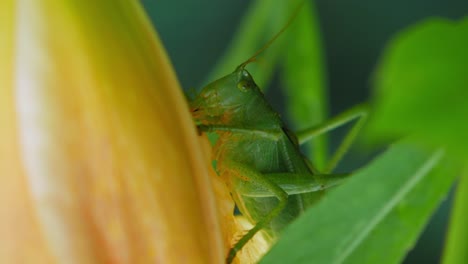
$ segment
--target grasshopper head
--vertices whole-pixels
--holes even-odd
[[[193,118],[205,125],[214,124],[219,124],[228,125],[240,121],[239,119],[245,118],[245,114],[248,110],[248,107],[259,98],[263,98],[261,92],[251,76],[245,69],[242,64],[232,73],[205,86],[192,102],[190,102],[190,108]]]

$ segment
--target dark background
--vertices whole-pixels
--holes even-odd
[[[394,34],[408,26],[430,17],[438,16],[453,19],[459,19],[468,14],[468,0],[414,0],[410,1],[398,0],[391,1],[375,0],[316,0],[325,54],[331,113],[337,113],[357,103],[365,100],[369,95],[371,75],[385,46]],[[183,89],[200,88],[203,81],[229,42],[250,1],[246,0],[225,1],[189,0],[180,1],[162,0],[146,0],[142,1],[154,24],[171,59]],[[404,263],[439,263],[444,240],[451,200],[448,197],[435,214],[415,247],[409,254]],[[281,109],[282,97],[278,90],[271,90],[267,95],[279,106],[275,107]],[[247,58],[238,58],[240,62]]]

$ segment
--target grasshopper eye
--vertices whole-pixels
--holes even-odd
[[[243,92],[244,92],[248,91],[251,87],[250,83],[248,81],[244,80],[240,81],[239,81],[237,85],[237,88]]]

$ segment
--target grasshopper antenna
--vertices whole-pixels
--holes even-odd
[[[262,53],[264,51],[276,40],[281,36],[292,23],[307,0],[303,0],[295,9],[292,14],[289,18],[286,24],[282,27],[280,31],[278,32],[266,43],[256,52],[248,59],[237,67],[239,69],[243,69],[248,64],[252,62],[256,61],[258,55]]]

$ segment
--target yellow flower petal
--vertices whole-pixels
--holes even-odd
[[[194,128],[178,84],[159,41],[137,1],[115,0],[86,1],[70,0],[54,1],[8,0],[0,3],[0,35],[2,39],[0,49],[0,127],[0,228],[3,239],[0,245],[0,263],[50,263],[54,261],[62,263],[222,263],[224,255],[214,198],[205,163]]]

